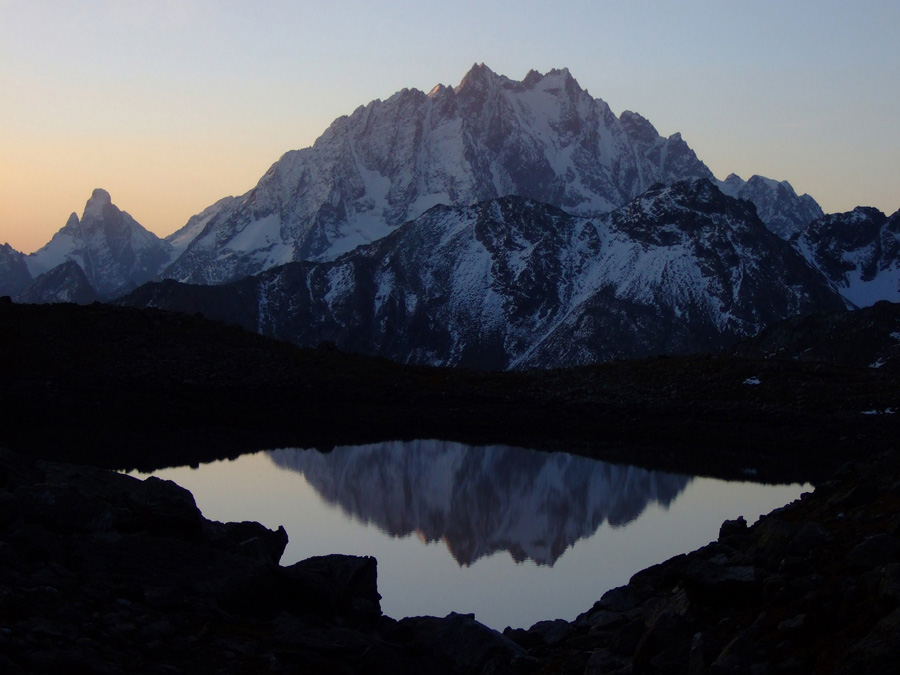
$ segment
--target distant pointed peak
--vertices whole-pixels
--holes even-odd
[[[542,73],[534,69],[530,69],[523,81],[523,84],[527,87],[532,87],[544,77]]]
[[[105,190],[101,188],[95,188],[89,201],[97,201],[109,204],[111,203],[111,198],[109,193]]]
[[[82,219],[90,217],[102,217],[103,208],[112,204],[109,192],[101,188],[94,189],[91,197],[86,203]]]
[[[72,212],[69,217],[64,227],[64,228],[76,228],[79,224],[79,219],[77,213]]]
[[[467,74],[480,74],[478,75],[494,74],[492,70],[482,62],[483,63],[474,63]]]
[[[547,74],[546,77],[555,76],[559,76],[568,79],[574,79],[571,74],[567,66],[559,69],[555,68],[551,69]]]
[[[472,67],[466,74],[455,90],[458,93],[463,90],[471,87],[477,89],[485,86],[497,77],[493,71],[483,63],[475,63]]]
[[[453,92],[453,89],[442,84],[438,84],[426,95],[430,98],[438,98]]]

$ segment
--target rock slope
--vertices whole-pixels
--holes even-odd
[[[788,359],[831,363],[861,368],[900,369],[900,304],[880,300],[872,306],[860,309],[793,317],[774,324],[752,337],[738,343],[730,352],[743,357]]]
[[[832,470],[835,459],[895,446],[900,428],[900,416],[883,413],[897,407],[900,373],[895,368],[854,368],[794,360],[700,356],[659,358],[549,371],[485,372],[405,366],[382,359],[347,354],[328,348],[304,349],[191,315],[104,305],[22,305],[0,302],[0,407],[5,413],[0,429],[0,443],[49,459],[74,459],[114,468],[153,468],[212,460],[267,447],[332,447],[393,439],[440,438],[465,442],[563,449],[609,461],[645,465],[645,459],[670,472],[739,477],[743,468],[752,467],[760,480],[809,482]]]

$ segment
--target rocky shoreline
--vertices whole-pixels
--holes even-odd
[[[322,348],[304,350],[192,315],[102,306],[24,306],[0,301],[0,447],[0,487],[0,668],[1,672],[468,673],[889,673],[900,658],[900,464],[895,453],[900,420],[896,413],[900,376],[896,354],[898,307],[886,304],[869,314],[837,317],[804,333],[777,331],[741,356],[694,355],[609,363],[571,369],[506,373],[417,368]],[[380,612],[375,559],[328,556],[279,567],[287,536],[254,523],[220,524],[203,519],[189,492],[163,480],[140,481],[105,469],[152,469],[208,461],[269,447],[321,447],[390,439],[441,438],[479,444],[502,443],[569,452],[658,469],[735,479],[751,467],[759,480],[813,482],[817,490],[748,527],[740,521],[724,523],[719,541],[636,574],[627,586],[609,592],[581,616],[498,633],[466,615],[391,619]],[[874,330],[880,335],[862,361],[879,367],[804,361],[804,355],[858,353]]]
[[[741,520],[724,522],[718,541],[635,574],[628,585],[609,592],[574,621],[544,621],[527,630],[492,631],[468,615],[395,619],[381,615],[375,559],[344,556],[312,558],[287,567],[277,565],[288,536],[255,523],[214,523],[203,518],[189,493],[171,482],[150,478],[144,481],[101,469],[35,460],[6,450],[0,454],[0,667],[6,673],[44,672],[153,673],[206,672],[409,673],[893,673],[900,653],[900,462],[894,453],[847,465],[810,493],[748,526]]]

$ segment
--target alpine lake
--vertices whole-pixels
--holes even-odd
[[[743,516],[751,525],[757,518],[799,497],[811,485],[771,485],[752,482],[752,470],[744,483],[655,471],[557,452],[551,453],[506,446],[479,447],[435,440],[338,447],[324,454],[315,449],[278,449],[200,465],[159,470],[150,474],[130,473],[140,478],[153,475],[190,489],[205,518],[221,521],[257,521],[274,530],[283,524],[290,540],[280,563],[288,565],[308,557],[335,553],[374,556],[378,562],[378,583],[383,613],[393,617],[474,613],[477,620],[496,629],[529,627],[540,620],[576,618],[611,588],[626,584],[633,573],[716,540],[721,522]]]

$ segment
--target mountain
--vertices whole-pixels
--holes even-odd
[[[396,538],[416,533],[427,542],[443,541],[459,566],[470,566],[481,558],[504,550],[518,562],[529,560],[551,567],[570,546],[594,534],[602,524],[618,527],[633,521],[653,502],[667,508],[691,481],[691,477],[616,465],[564,453],[548,453],[504,446],[487,446],[473,453],[468,446],[446,441],[426,440],[411,442],[388,442],[374,445],[337,447],[325,455],[314,450],[281,449],[267,453],[277,466],[299,472],[324,500],[366,523],[371,523]]]
[[[291,261],[330,261],[360,245],[377,240],[436,205],[467,206],[511,194],[558,207],[573,215],[591,217],[612,211],[653,186],[686,179],[715,177],[677,133],[664,139],[644,117],[628,110],[616,117],[605,102],[584,91],[566,69],[530,73],[520,82],[497,74],[482,64],[473,66],[457,87],[436,86],[429,94],[406,88],[384,101],[376,100],[335,121],[311,147],[286,153],[245,196],[222,199],[190,219],[184,227],[161,241],[111,204],[108,193],[96,191],[80,222],[75,214],[44,248],[26,259],[32,279],[69,258],[78,262],[101,298],[112,298],[150,279],[169,278],[192,283],[218,284],[243,278]],[[766,225],[785,239],[822,213],[809,195],[797,196],[789,184],[755,176],[746,182],[734,175],[717,184],[729,195],[751,200]],[[21,279],[8,281],[0,265],[0,283],[21,287]]]
[[[95,189],[86,204],[81,219],[73,212],[65,226],[56,233],[48,244],[24,258],[30,275],[35,278],[68,261],[73,261],[82,269],[90,285],[100,298],[110,298],[132,289],[158,276],[172,255],[172,246],[144,228],[127,213],[120,210],[112,203],[109,193],[101,189]]]
[[[506,197],[466,207],[437,206],[383,238],[329,262],[291,263],[229,285],[210,287],[169,282],[146,285],[121,300],[123,304],[196,312],[302,345],[313,346],[327,340],[348,351],[378,355],[409,363],[497,369],[564,366],[657,354],[719,350],[777,320],[797,313],[842,309],[842,299],[796,251],[764,226],[750,203],[725,196],[707,179],[653,188],[610,214],[589,218],[572,216],[552,206],[519,197]]]
[[[73,260],[66,261],[41,274],[31,283],[23,289],[16,297],[16,302],[32,304],[63,303],[88,304],[99,299],[96,292],[89,282],[86,275],[78,263]]]
[[[900,301],[900,210],[889,217],[877,209],[869,207],[858,207],[851,212],[827,215],[815,221],[791,240],[795,246],[817,270],[832,282],[845,299],[857,307],[869,306],[880,300]]]
[[[719,188],[727,195],[751,201],[756,207],[758,215],[770,230],[782,238],[787,240],[823,215],[822,209],[809,194],[798,196],[791,185],[786,181],[777,181],[756,175],[745,181],[735,174],[730,174],[725,180],[718,183]]]
[[[606,103],[583,90],[565,68],[544,75],[532,70],[521,83],[496,74],[484,65],[475,65],[455,88],[438,85],[429,94],[406,88],[384,101],[376,100],[335,121],[312,147],[286,153],[249,193],[217,213],[165,273],[166,277],[193,283],[224,283],[288,262],[302,260],[331,260],[361,244],[375,241],[437,204],[464,206],[512,194],[557,206],[576,215],[594,215],[612,210],[656,184],[697,177],[714,178],[678,134],[663,139],[642,116],[627,111],[617,118]]]
[[[12,248],[7,242],[0,246],[0,296],[15,296],[33,280],[27,268],[24,254]]]

